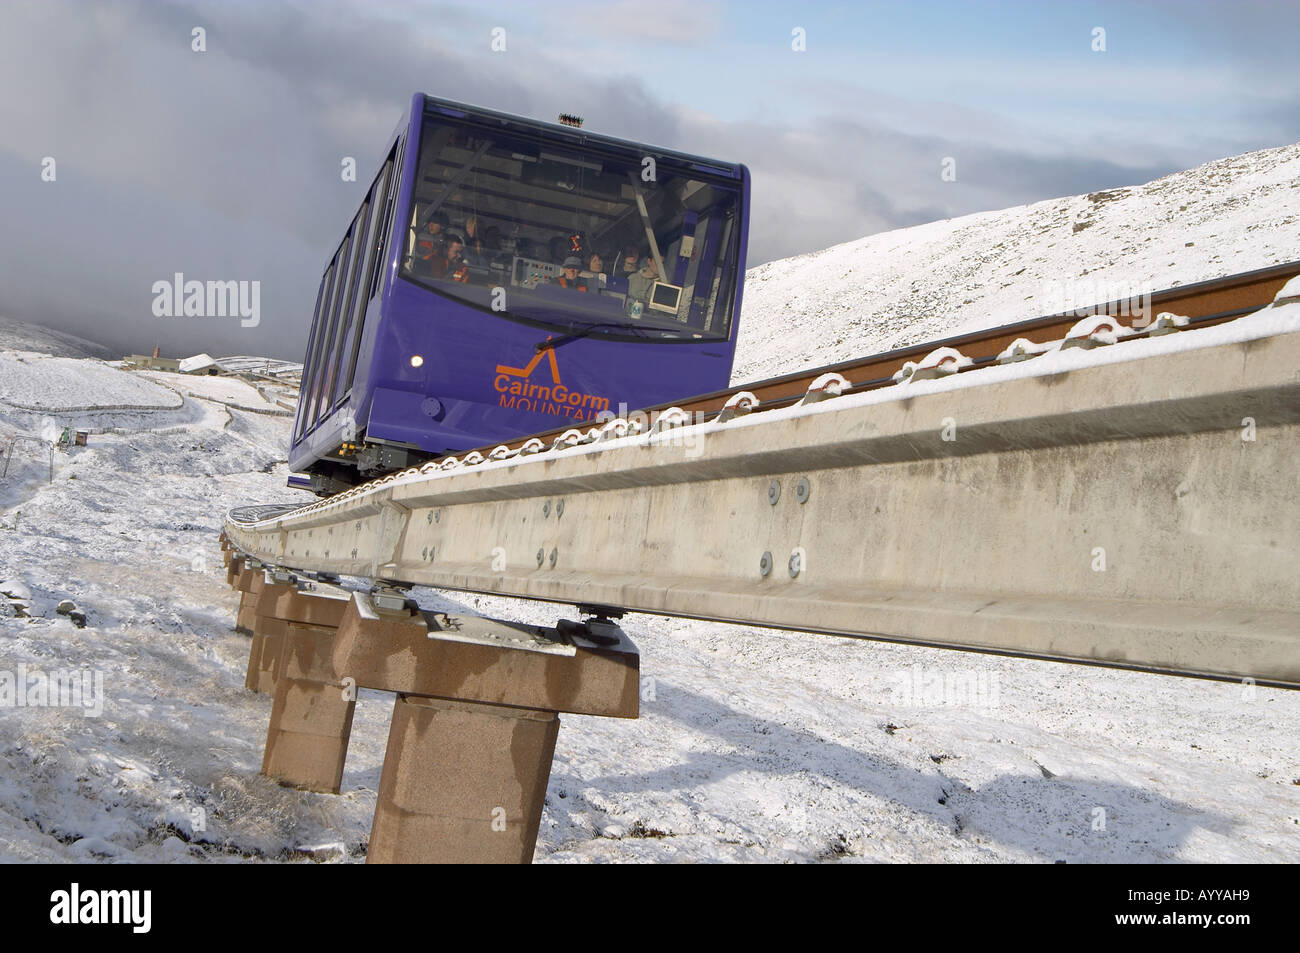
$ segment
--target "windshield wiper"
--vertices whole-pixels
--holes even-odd
[[[603,322],[584,326],[581,330],[574,330],[558,338],[553,339],[549,337],[545,340],[535,345],[535,350],[539,352],[557,347],[568,342],[589,336],[596,330],[602,328],[614,328],[625,329],[643,334],[652,329],[645,327],[617,322]],[[668,330],[666,329],[654,328],[653,330]]]

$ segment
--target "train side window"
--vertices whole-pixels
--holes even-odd
[[[368,292],[374,283],[374,273],[376,268],[377,236],[386,213],[385,200],[388,178],[391,172],[392,162],[390,158],[378,175],[367,198],[369,213],[364,244],[365,256],[361,262],[356,293],[350,321],[349,333],[341,340],[338,358],[340,370],[335,395],[337,401],[353,387],[355,355],[359,341],[370,296]],[[345,361],[348,366],[344,373]]]
[[[337,291],[332,305],[330,323],[323,339],[321,353],[321,385],[317,392],[315,407],[315,416],[318,421],[327,416],[330,406],[329,386],[333,376],[332,360],[333,354],[333,344],[341,321],[347,293],[348,281],[354,265],[353,259],[359,252],[359,240],[353,228],[349,228],[339,262],[339,275],[336,281]]]
[[[340,367],[343,344],[351,325],[357,291],[357,282],[360,271],[360,263],[365,253],[365,238],[369,205],[367,201],[362,206],[354,220],[351,232],[353,239],[348,268],[344,281],[335,333],[326,343],[329,355],[328,371],[323,388],[323,414],[333,409],[336,388],[341,378]]]
[[[382,226],[377,236],[376,251],[376,263],[370,293],[371,298],[379,291],[383,284],[385,268],[385,252],[387,240],[391,232],[394,209],[395,194],[398,190],[402,167],[404,159],[405,139],[397,144],[392,160],[387,168],[388,174],[386,180],[385,212],[382,221]]]
[[[333,261],[334,281],[327,309],[322,315],[321,343],[318,347],[314,362],[315,378],[312,390],[309,417],[313,427],[318,420],[322,379],[326,370],[325,365],[328,355],[325,343],[331,339],[340,296],[343,276],[346,267],[351,235],[349,234],[340,246]]]
[[[319,356],[321,348],[321,341],[324,334],[329,312],[330,302],[333,296],[337,270],[336,263],[337,254],[327,268],[325,278],[325,289],[315,327],[311,346],[308,353],[304,371],[304,379],[300,392],[300,404],[303,409],[304,433],[309,431],[313,423],[312,408],[313,398],[319,383]]]
[[[362,272],[363,279],[359,295],[363,315],[365,305],[375,293],[377,273],[382,270],[382,264],[379,259],[382,242],[382,234],[388,216],[389,194],[389,181],[392,171],[391,159],[378,176],[372,188],[370,199],[372,210],[371,220],[366,245],[367,253]]]
[[[329,392],[336,407],[346,390],[344,384],[346,377],[344,361],[357,323],[365,309],[370,249],[376,218],[383,209],[375,209],[372,203],[372,196],[368,195],[363,205],[357,225],[360,244],[352,274],[348,284],[348,294],[336,342],[331,374],[331,385]]]
[[[394,198],[400,177],[405,142],[403,138],[395,147],[375,183],[372,204],[376,230],[368,242],[370,262],[365,273],[369,292],[360,303],[360,311],[352,337],[345,388],[350,391],[354,382],[365,325],[367,302],[382,291],[387,264],[385,250],[392,225]]]
[[[300,394],[297,419],[295,430],[296,437],[300,438],[305,427],[306,417],[305,410],[306,402],[303,398],[309,391],[312,381],[310,374],[312,355],[318,340],[322,303],[326,295],[332,271],[328,267],[321,280],[318,291],[301,378],[299,382]]]

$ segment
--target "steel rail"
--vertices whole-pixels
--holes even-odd
[[[664,410],[679,408],[693,415],[715,416],[730,397],[741,390],[754,394],[763,409],[792,405],[802,399],[810,384],[824,374],[835,373],[848,378],[856,391],[889,385],[906,362],[921,358],[940,347],[953,347],[979,363],[989,361],[1021,337],[1043,342],[1060,339],[1085,315],[1102,314],[1133,320],[1132,299],[1121,299],[905,347],[765,379],[639,410],[653,422]],[[1300,274],[1300,261],[1294,261],[1154,292],[1149,295],[1150,319],[1158,312],[1171,312],[1190,318],[1192,327],[1209,327],[1258,310],[1268,305],[1288,280]],[[569,428],[561,427],[505,442],[504,446],[515,450],[532,439],[540,439],[547,446]],[[486,455],[495,447],[485,446],[476,449]]]

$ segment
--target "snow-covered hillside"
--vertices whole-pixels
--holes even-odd
[[[563,716],[538,844],[538,861],[775,861],[1294,862],[1300,858],[1299,692],[631,614],[623,624],[642,652],[645,696],[638,721]],[[41,356],[31,329],[10,343],[0,327],[0,449],[14,436],[53,432],[70,423],[91,432],[88,446],[57,453],[33,441],[18,443],[0,500],[0,671],[72,669],[103,673],[103,712],[96,717],[68,708],[0,709],[0,861],[125,860],[129,861],[358,860],[364,856],[392,709],[392,696],[364,690],[357,707],[341,796],[287,789],[259,775],[271,700],[242,688],[250,641],[232,631],[238,599],[226,586],[217,543],[223,511],[234,504],[311,499],[284,486],[289,417],[266,388],[230,379],[120,370],[95,359]],[[1282,235],[1297,209],[1300,154],[1294,148],[1232,159],[1107,200],[1072,199],[909,229],[755,269],[749,287],[740,377],[746,379],[1032,314],[1037,282],[1099,267],[1166,286],[1296,257]],[[415,590],[423,605],[549,625],[573,610],[519,600]],[[1135,245],[1127,267],[1099,236]],[[1150,227],[1131,225],[1138,208],[1146,209]]]
[[[732,380],[737,384],[1047,314],[1300,259],[1300,144],[1226,158],[1141,185],[944,220],[884,233],[753,268],[747,273],[738,350]]]
[[[176,394],[139,376],[124,372],[108,364],[92,360],[10,352],[0,354],[0,407],[44,412],[94,410],[111,407],[149,410],[178,409],[181,404]],[[93,403],[86,399],[93,393]]]
[[[110,350],[102,345],[67,333],[42,326],[18,322],[0,317],[0,348],[17,351],[32,351],[54,356],[76,358],[87,357],[108,358],[112,356]]]

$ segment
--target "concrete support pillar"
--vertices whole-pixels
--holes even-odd
[[[249,568],[246,559],[238,561],[238,568],[232,584],[235,589],[243,593],[248,593],[252,599],[260,596],[264,582],[265,574],[264,570]],[[232,568],[237,564],[232,563]]]
[[[278,582],[262,572],[256,607],[255,628],[245,685],[252,691],[274,695],[262,773],[303,789],[332,793],[339,792],[355,704],[355,687],[350,698],[344,698],[342,680],[333,678],[332,656],[335,633],[349,603],[348,593],[334,585]]]
[[[266,570],[258,569],[241,572],[239,588],[247,593],[250,604],[254,607],[253,634],[245,686],[256,692],[273,692],[286,621],[337,628],[347,604],[346,593],[331,586],[321,586],[311,590],[301,590],[296,584],[268,581]]]
[[[227,582],[233,589],[239,589],[238,581],[244,568],[244,556],[227,553],[228,558],[225,562],[227,573]]]
[[[241,592],[240,606],[237,613],[235,631],[240,634],[252,636],[254,631],[256,611],[256,597],[248,592]]]
[[[241,592],[241,614],[245,605],[252,611],[252,641],[246,675],[246,687],[255,692],[264,692],[273,689],[274,667],[275,659],[278,655],[278,643],[283,634],[283,625],[272,616],[262,611],[262,596],[267,587],[264,569],[243,568],[235,585]]]
[[[339,793],[355,706],[356,690],[334,678],[331,656],[336,629],[282,621],[285,631],[279,643],[274,679],[274,697],[262,770],[263,774],[299,788],[324,793]]]
[[[256,693],[273,693],[275,689],[276,674],[288,623],[284,620],[258,614],[254,620],[253,635],[246,675],[246,688]]]
[[[528,863],[532,860],[559,724],[557,713],[398,694],[396,699],[367,858],[367,863]]]
[[[371,863],[479,862],[522,863],[532,859],[562,711],[634,719],[639,711],[639,653],[623,632],[609,623],[589,629],[571,623],[564,631],[472,616],[414,611],[380,611],[367,595],[355,593],[334,639],[333,672],[361,687],[397,692],[367,860]]]

